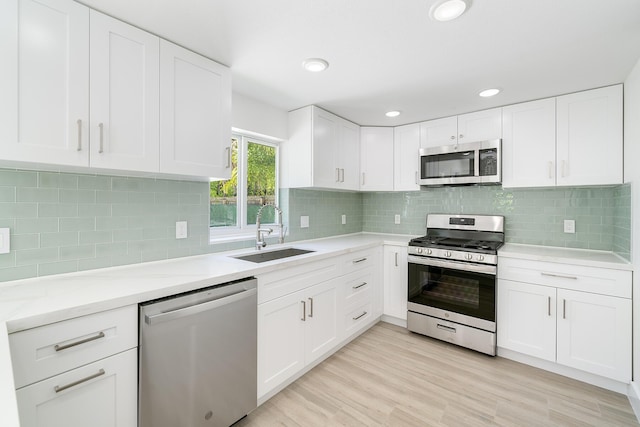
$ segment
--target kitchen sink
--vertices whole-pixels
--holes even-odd
[[[277,250],[253,253],[248,255],[234,256],[233,258],[251,262],[258,263],[276,260],[284,258],[302,255],[307,253],[316,252],[312,250],[301,249],[297,248],[286,248]]]

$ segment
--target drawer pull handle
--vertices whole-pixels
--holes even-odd
[[[567,279],[576,280],[579,278],[575,276],[572,276],[556,274],[541,272],[541,275],[550,277],[563,278]]]
[[[98,372],[85,378],[81,379],[65,385],[61,386],[55,386],[54,389],[55,392],[58,393],[91,380],[99,377],[103,375],[105,375],[105,373],[104,369],[100,369]]]
[[[551,297],[548,297],[548,316],[551,316]]]
[[[365,258],[363,258],[356,260],[352,261],[353,264],[357,264],[363,262],[367,260],[366,256]]]
[[[353,290],[358,289],[362,287],[367,285],[367,282],[363,282],[362,284],[355,286],[352,287]]]
[[[566,319],[566,301],[567,300],[563,299],[563,319]]]
[[[446,326],[441,324],[437,324],[437,328],[443,330],[454,333],[456,333],[456,329],[452,327]]]
[[[310,310],[308,316],[310,318],[314,317],[313,316],[313,298],[308,298],[310,306]]]
[[[69,344],[61,345],[55,345],[54,348],[56,352],[64,350],[72,347],[90,342],[96,340],[100,339],[105,337],[104,331],[97,334],[98,335],[81,340]]]
[[[368,314],[365,310],[363,313],[358,316],[357,316],[351,319],[353,320],[354,320],[354,321],[359,319],[363,317]]]
[[[301,320],[304,321],[306,321],[306,302],[303,300],[301,301],[302,305],[302,316]]]

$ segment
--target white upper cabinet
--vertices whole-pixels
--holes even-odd
[[[503,157],[503,176],[502,183],[504,188],[523,187],[539,187],[554,186],[556,181],[556,103],[555,98],[541,100],[508,106],[503,108],[503,139],[502,143]]]
[[[225,179],[231,178],[230,146],[231,142],[231,74],[228,68],[167,41],[161,39],[160,51],[160,172],[165,173]]]
[[[158,172],[159,156],[159,38],[132,26],[92,10],[90,16],[90,77],[90,121],[89,138],[91,142],[90,166],[99,168]]]
[[[361,177],[360,186],[360,190],[365,191],[392,191],[394,187],[394,129],[389,127],[362,127],[360,135],[360,155],[361,167],[360,171]]]
[[[557,153],[558,169],[557,184],[562,186],[619,184],[623,182],[623,113],[623,89],[621,84],[557,97]]]
[[[5,160],[22,161],[78,166],[87,166],[89,161],[88,141],[89,103],[89,8],[72,1],[62,0],[3,0],[0,5],[0,55],[3,59],[0,66],[0,157]]]
[[[420,132],[420,124],[415,124],[405,125],[394,128],[394,153],[393,157],[394,165],[394,191],[416,191],[420,189],[418,182],[419,166]]]
[[[351,190],[358,190],[360,186],[360,128],[361,127],[313,105],[289,112],[289,139],[281,145],[282,173],[281,179],[283,187],[288,188],[310,187]]]
[[[502,134],[502,108],[495,108],[466,114],[428,121],[420,124],[420,148],[428,148],[451,144],[480,141],[501,138]]]

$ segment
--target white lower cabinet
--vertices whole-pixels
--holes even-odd
[[[497,337],[498,347],[541,359],[625,383],[631,381],[632,330],[631,272],[524,260],[500,259],[498,273],[498,302]]]
[[[137,304],[116,309],[50,324],[10,334],[9,338],[20,421],[21,425],[27,427],[84,427],[88,426],[105,427],[135,427],[137,423]]]
[[[137,423],[137,349],[132,349],[121,353],[19,389],[16,393],[18,402],[21,425],[31,427],[135,427]]]
[[[408,274],[407,246],[398,246],[384,245],[384,303],[383,314],[406,322],[407,318],[407,308],[408,290],[407,286]]]

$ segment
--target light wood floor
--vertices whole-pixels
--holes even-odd
[[[494,358],[452,345],[411,333],[405,329],[381,322],[343,348],[254,411],[237,425],[242,427],[285,426],[510,426],[639,426],[626,396],[498,357]]]

